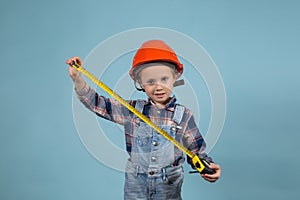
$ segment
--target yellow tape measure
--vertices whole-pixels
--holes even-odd
[[[195,154],[186,148],[180,143],[163,130],[160,128],[155,124],[148,118],[132,106],[122,98],[105,84],[93,75],[80,65],[76,62],[74,60],[71,64],[72,67],[79,71],[87,77],[96,84],[102,89],[124,106],[142,120],[148,125],[159,133],[163,136],[169,141],[191,158],[194,166],[197,170],[197,172],[211,174],[215,173],[214,172],[214,170],[210,169],[207,162],[203,159],[201,159]]]

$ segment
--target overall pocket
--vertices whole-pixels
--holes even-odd
[[[151,127],[150,127],[146,124],[142,122],[138,122],[134,127],[133,142],[133,147],[132,151],[138,153],[149,153],[151,150],[151,143],[153,135],[153,132]]]
[[[174,185],[181,185],[183,182],[184,177],[184,173],[182,167],[172,167],[167,170],[166,171],[165,179],[164,182],[165,184]]]

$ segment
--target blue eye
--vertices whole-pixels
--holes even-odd
[[[162,80],[162,82],[167,82],[169,79],[169,77],[164,77],[160,80]]]
[[[155,81],[151,80],[146,82],[148,83],[146,84],[150,85],[154,85],[155,83]]]

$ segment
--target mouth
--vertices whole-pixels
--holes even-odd
[[[161,97],[162,99],[165,95],[165,93],[158,93],[154,94],[155,97],[160,99]]]

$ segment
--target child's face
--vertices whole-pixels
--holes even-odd
[[[173,71],[170,67],[163,65],[156,65],[143,69],[140,73],[140,82],[141,86],[145,91],[147,95],[153,102],[159,106],[164,106],[169,102],[170,98],[169,98],[173,88],[173,85],[176,79]]]

